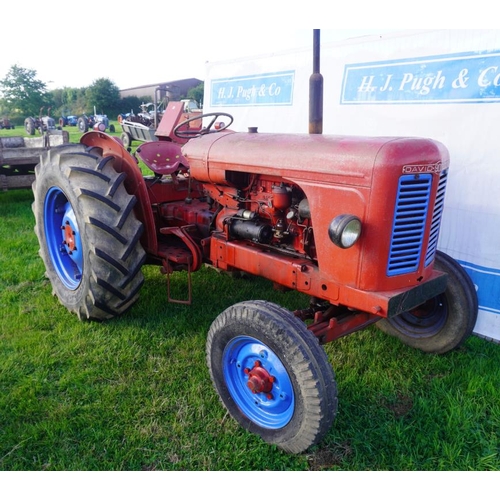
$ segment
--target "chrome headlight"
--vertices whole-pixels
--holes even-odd
[[[334,218],[329,225],[328,232],[331,241],[337,246],[344,249],[349,248],[354,245],[359,238],[361,233],[361,222],[359,218],[353,215],[347,214],[343,214]]]

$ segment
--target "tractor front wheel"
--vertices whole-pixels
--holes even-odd
[[[478,311],[478,301],[475,288],[469,276],[459,263],[445,253],[437,251],[434,268],[448,274],[448,282],[446,290],[441,294],[410,311],[404,313],[393,318],[380,320],[377,325],[382,331],[400,339],[403,343],[428,353],[443,354],[456,348],[462,344],[472,332],[476,322]]]
[[[133,141],[130,133],[126,132],[122,132],[121,136],[121,140],[123,144],[123,146],[127,149],[131,147]]]
[[[321,440],[331,427],[337,411],[337,389],[334,374],[324,351],[312,333],[308,331],[304,324],[289,311],[269,302],[261,301],[248,301],[232,305],[216,318],[209,331],[207,341],[207,361],[213,383],[223,404],[235,420],[244,428],[258,435],[267,442],[273,444],[290,453],[301,453]]]
[[[65,307],[83,320],[104,320],[122,314],[135,302],[143,282],[141,267],[145,259],[145,253],[139,241],[142,231],[142,224],[136,219],[133,209],[137,198],[128,194],[124,186],[125,173],[117,173],[113,165],[114,156],[102,157],[92,150],[92,154],[86,151],[83,145],[78,144],[50,150],[42,156],[41,161],[35,168],[34,197],[33,210],[35,217],[35,231],[39,241],[41,254],[54,293]]]

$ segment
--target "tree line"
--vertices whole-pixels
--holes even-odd
[[[22,125],[26,117],[50,114],[57,120],[60,116],[79,115],[85,114],[94,115],[94,108],[98,114],[105,114],[112,119],[122,113],[139,112],[141,103],[150,101],[150,96],[130,96],[121,98],[119,89],[115,83],[108,78],[100,78],[92,82],[91,86],[78,88],[66,87],[60,89],[48,90],[46,83],[38,79],[36,70],[13,65],[4,78],[0,82],[0,118],[7,117],[17,125]],[[201,85],[189,91],[187,96],[182,97],[192,98],[201,103],[203,96],[203,83]]]

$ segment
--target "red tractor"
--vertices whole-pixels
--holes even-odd
[[[47,151],[36,168],[33,206],[43,261],[54,291],[62,304],[82,320],[105,320],[124,313],[138,298],[143,279],[141,269],[144,264],[156,264],[169,281],[171,274],[182,269],[189,276],[206,264],[225,271],[238,271],[267,278],[280,287],[310,295],[310,308],[293,312],[266,301],[254,300],[233,304],[213,321],[206,343],[207,361],[213,384],[227,410],[245,428],[286,451],[299,454],[322,439],[333,423],[337,408],[337,391],[334,372],[321,345],[374,324],[411,346],[432,353],[445,353],[459,346],[473,330],[478,310],[474,285],[459,264],[436,248],[450,163],[446,148],[434,140],[415,138],[381,138],[285,134],[239,133],[228,130],[233,118],[220,112],[203,115],[204,127],[193,126],[193,119],[178,123],[183,110],[167,108],[157,133],[160,140],[142,144],[136,153],[152,171],[152,176],[142,176],[137,161],[116,138],[95,130],[82,136],[80,144],[71,144]]]

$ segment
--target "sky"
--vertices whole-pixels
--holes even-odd
[[[3,0],[0,12],[0,79],[4,78],[13,65],[36,71],[36,78],[44,82],[49,90],[66,87],[87,87],[100,78],[108,78],[121,89],[188,78],[204,80],[206,63],[259,55],[291,49],[312,46],[312,30],[302,26],[323,21],[338,28],[321,29],[321,44],[364,35],[384,34],[405,29],[397,14],[402,12],[399,2],[388,0],[374,2],[353,2],[349,8],[315,0],[297,3],[279,0],[254,0],[245,2],[224,0],[175,2],[171,0],[120,0],[103,0],[99,2],[88,0]],[[418,25],[418,12],[427,12],[424,5],[428,0],[420,0],[418,9],[410,13],[404,8],[406,20],[411,19],[414,30]],[[426,29],[439,25],[436,9],[427,19]],[[398,6],[389,16],[384,9],[385,2]],[[358,28],[364,25],[373,28]]]

